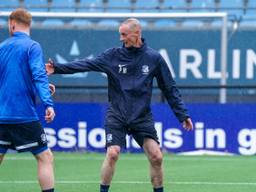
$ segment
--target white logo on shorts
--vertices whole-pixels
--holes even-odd
[[[41,134],[41,141],[44,143],[48,142],[47,141],[46,134]]]
[[[106,140],[107,138],[107,143],[111,143],[113,138],[112,139],[112,134],[107,134]]]

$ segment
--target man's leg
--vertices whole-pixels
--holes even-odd
[[[2,162],[4,158],[4,156],[5,154],[0,153],[0,166]]]
[[[154,192],[163,192],[163,173],[162,162],[163,156],[158,143],[154,140],[149,138],[145,138],[147,139],[144,139],[143,147],[146,154],[150,163],[150,170],[151,182],[153,186],[154,190]]]
[[[36,155],[35,155],[38,165],[38,180],[40,185],[43,192],[53,192],[54,190],[54,178],[53,159],[53,155],[49,148],[48,149],[44,151]]]
[[[104,161],[102,165],[101,172],[101,183],[100,192],[108,192],[108,189],[110,185],[112,178],[114,174],[115,166],[119,156],[121,148],[117,145],[112,145],[114,146],[109,146],[107,149],[106,156]]]
[[[8,129],[9,131],[8,125],[1,125],[0,123],[0,144],[1,142],[0,147],[0,166],[8,149],[11,145],[11,139],[9,138]]]

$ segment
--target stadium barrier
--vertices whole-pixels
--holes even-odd
[[[167,104],[152,104],[152,110],[155,121],[155,127],[157,131],[161,147],[165,152],[181,154],[191,154],[198,155],[202,154],[229,155],[237,154],[242,155],[256,155],[256,128],[254,119],[256,115],[255,104],[189,104],[188,108],[195,125],[194,131],[190,132],[185,131],[172,113]],[[91,104],[87,103],[65,104],[57,103],[55,107],[57,115],[55,121],[50,124],[44,124],[45,129],[49,142],[49,146],[55,151],[76,151],[99,152],[105,151],[105,142],[104,117],[107,106],[106,104]],[[127,147],[126,152],[143,152],[132,138],[126,137],[126,143]],[[39,110],[43,117],[44,110],[40,107]]]

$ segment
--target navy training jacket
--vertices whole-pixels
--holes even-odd
[[[28,35],[22,32],[15,32],[12,37],[7,39],[0,44],[0,124],[12,124],[30,122],[39,120],[36,110],[36,94],[37,92],[45,108],[53,106],[53,103],[49,89],[48,79],[45,68],[41,46],[36,42],[31,39]]]
[[[109,109],[122,119],[127,123],[130,123],[151,112],[150,106],[151,100],[153,82],[153,78],[156,77],[158,85],[162,91],[174,113],[180,122],[182,122],[189,117],[189,116],[181,98],[181,96],[177,88],[174,80],[165,61],[157,51],[147,46],[144,40],[144,44],[139,48],[129,48],[121,47],[108,49],[105,52],[93,59],[87,59],[79,60],[63,64],[54,63],[55,71],[54,73],[61,74],[69,74],[79,72],[94,71],[106,73],[108,78]]]

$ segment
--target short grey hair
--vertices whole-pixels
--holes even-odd
[[[121,25],[125,24],[129,25],[129,26],[132,31],[136,29],[139,29],[141,32],[141,25],[139,20],[135,18],[129,18],[127,19],[121,23]]]

